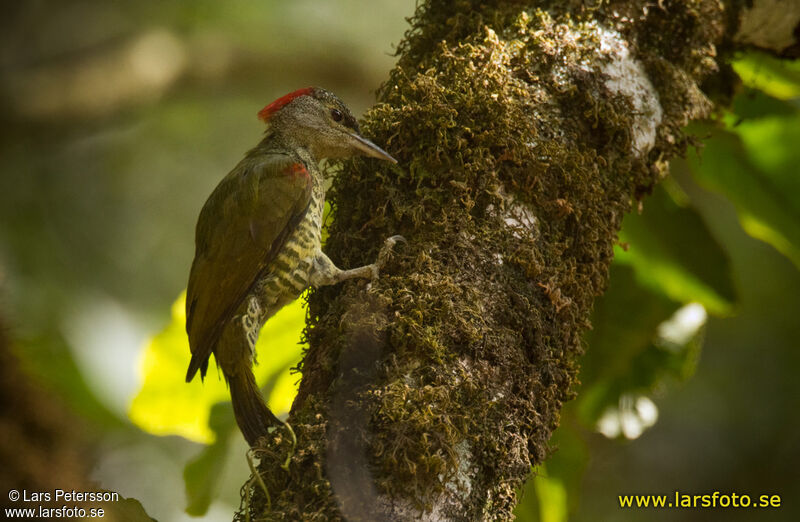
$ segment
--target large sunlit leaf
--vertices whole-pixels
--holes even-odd
[[[797,175],[797,167],[800,163],[800,118],[787,118],[773,117],[747,121],[730,130],[708,127],[695,127],[695,131],[702,136],[711,136],[706,142],[700,155],[690,155],[688,164],[697,181],[705,187],[723,194],[735,204],[743,229],[750,235],[770,244],[800,267],[800,179]]]
[[[196,378],[190,383],[185,383],[184,379],[190,355],[185,328],[185,295],[181,295],[173,305],[170,323],[149,341],[143,353],[141,368],[143,383],[129,410],[130,419],[144,430],[157,435],[177,434],[198,442],[211,443],[216,437],[209,425],[209,416],[213,404],[229,400],[229,394],[221,375],[211,361],[205,383]],[[295,379],[289,369],[299,361],[301,354],[300,335],[304,326],[305,312],[300,299],[284,308],[269,320],[261,332],[257,346],[258,360],[255,370],[258,385],[265,386],[270,408],[278,415],[286,414],[296,392]]]
[[[690,207],[678,205],[662,187],[658,187],[650,197],[645,200],[642,214],[631,213],[625,217],[620,235],[620,241],[627,244],[627,249],[616,247],[615,262],[632,266],[640,283],[679,302],[698,301],[715,314],[724,315],[730,313],[736,300],[736,296],[728,257],[707,227],[699,214]]]

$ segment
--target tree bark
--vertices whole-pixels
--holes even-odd
[[[408,238],[372,285],[354,282],[313,292],[309,300],[308,350],[301,366],[303,380],[289,420],[299,439],[287,471],[280,467],[290,448],[281,431],[258,454],[269,500],[254,480],[247,484],[248,500],[237,517],[274,520],[511,520],[518,487],[549,453],[548,439],[558,423],[561,405],[573,395],[582,338],[594,298],[603,292],[621,220],[666,175],[667,159],[685,152],[689,139],[680,129],[731,98],[735,77],[723,60],[735,48],[741,3],[704,0],[588,2],[428,1],[419,7],[398,50],[399,61],[363,124],[366,134],[401,160],[396,167],[361,159],[343,165],[328,194],[335,216],[325,250],[338,266],[349,267],[371,262],[385,237],[398,233]]]

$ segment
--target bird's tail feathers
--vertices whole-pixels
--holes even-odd
[[[269,428],[283,424],[280,420],[269,410],[257,385],[252,371],[249,367],[246,371],[241,371],[234,375],[227,375],[235,418],[240,429],[251,448],[256,446],[258,439],[269,434]]]
[[[190,362],[185,379],[187,383],[191,382],[199,369],[201,377],[201,380],[203,380],[206,374],[209,361],[208,355],[203,358],[197,354],[193,354],[191,358]]]

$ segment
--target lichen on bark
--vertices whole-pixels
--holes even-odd
[[[717,70],[717,47],[726,29],[726,14],[717,0],[598,2],[594,9],[579,2],[503,2],[431,0],[419,7],[398,50],[399,62],[379,92],[379,103],[363,118],[363,131],[399,159],[397,167],[358,159],[343,165],[328,194],[334,215],[326,250],[338,266],[354,267],[372,261],[385,237],[398,232],[408,239],[371,285],[353,282],[312,292],[306,335],[310,345],[301,366],[302,382],[289,420],[298,436],[298,446],[287,471],[280,468],[289,446],[280,436],[258,452],[270,500],[253,484],[246,508],[254,518],[328,520],[510,520],[518,487],[551,450],[547,441],[558,424],[560,407],[574,392],[582,338],[594,298],[603,292],[621,219],[663,176],[667,159],[684,151],[688,140],[680,129],[691,119],[707,115],[713,106],[700,86]]]

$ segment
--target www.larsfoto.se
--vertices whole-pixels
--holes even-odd
[[[620,508],[779,508],[781,504],[781,496],[776,494],[764,494],[752,497],[746,494],[732,493],[728,494],[717,491],[710,494],[689,494],[675,491],[673,495],[618,495]]]

